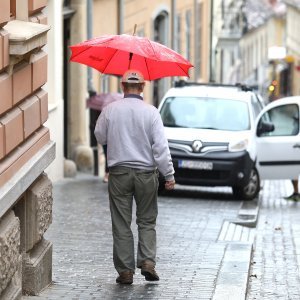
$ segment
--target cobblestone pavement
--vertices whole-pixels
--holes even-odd
[[[146,282],[138,270],[134,277],[134,284],[130,286],[124,286],[114,283],[117,275],[112,262],[112,246],[111,225],[107,192],[107,186],[98,178],[90,176],[85,176],[78,179],[66,179],[54,185],[54,192],[53,223],[45,235],[46,239],[53,242],[53,284],[47,288],[37,297],[24,296],[23,300],[32,299],[156,299],[212,299],[223,257],[233,256],[228,252],[230,241],[217,241],[225,219],[234,219],[238,212],[241,201],[230,201],[231,193],[223,190],[214,190],[204,189],[193,192],[189,191],[175,191],[167,196],[159,198],[159,215],[157,224],[158,244],[157,271],[162,279],[156,283]],[[133,226],[134,237],[138,237],[134,219]]]
[[[265,181],[261,200],[259,218],[256,230],[256,238],[254,244],[254,250],[252,262],[252,267],[250,271],[248,294],[247,300],[260,299],[269,300],[287,299],[300,300],[300,294],[299,258],[300,254],[300,203],[296,203],[284,200],[283,197],[289,195],[292,191],[292,187],[290,181]]]

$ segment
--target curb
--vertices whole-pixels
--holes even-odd
[[[221,267],[217,278],[215,291],[212,300],[237,300],[246,299],[247,288],[253,247],[252,248],[252,243],[229,243],[227,247],[223,258]]]
[[[253,244],[255,232],[255,228],[258,220],[261,197],[260,195],[258,198],[251,201],[243,201],[241,205],[236,218],[232,220],[225,220],[219,235],[218,241],[227,242],[228,244],[226,248],[219,272],[217,277],[215,290],[212,300],[237,300],[246,299],[247,294],[248,284],[253,248]]]
[[[259,197],[251,201],[243,201],[240,208],[236,219],[230,221],[232,222],[232,223],[253,228],[256,227],[258,219],[259,213],[260,204],[261,200],[261,196],[259,196]]]

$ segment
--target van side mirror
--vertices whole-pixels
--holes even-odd
[[[257,128],[257,136],[259,137],[263,135],[261,134],[272,132],[275,130],[275,127],[273,123],[260,120],[259,124]]]

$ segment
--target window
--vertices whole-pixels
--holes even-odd
[[[108,93],[109,91],[109,76],[105,75],[101,75],[100,77],[101,91],[103,93]]]
[[[259,136],[291,136],[299,134],[299,108],[297,104],[291,104],[287,105],[284,105],[276,107],[270,110],[263,115],[258,125],[258,129],[262,127],[262,123],[265,121],[271,122],[274,126],[274,130],[271,132],[264,132]]]
[[[190,54],[191,48],[191,10],[187,10],[189,11],[186,11],[186,56],[187,60],[190,60],[191,58],[191,52]]]
[[[236,100],[210,98],[190,97],[170,97],[165,101],[161,111],[161,116],[165,127],[182,127],[187,128],[210,129],[220,130],[237,131],[249,130],[250,126],[248,105],[244,102]]]
[[[165,11],[161,11],[154,21],[154,41],[158,42],[164,45],[168,46],[169,42],[169,16],[167,12]],[[168,79],[164,78],[163,79],[157,80],[154,81],[153,90],[153,102],[154,106],[158,107],[159,103],[166,91],[169,85],[168,84]]]
[[[15,19],[16,17],[16,0],[10,0],[10,17],[11,19]]]
[[[253,50],[253,46],[251,43],[249,50],[250,48],[250,52],[249,55],[250,53],[249,62],[249,71],[248,76],[250,75],[253,70],[253,58],[254,54]]]
[[[231,67],[234,67],[236,61],[235,58],[235,54],[233,50],[231,52],[230,50],[230,55]]]
[[[176,24],[175,33],[176,35],[175,46],[174,50],[178,52],[179,53],[181,53],[181,18],[180,14],[177,14],[176,19]]]
[[[162,44],[167,46],[168,44],[168,28],[169,30],[168,23],[168,15],[166,12],[162,12],[155,18],[154,23],[154,41],[155,41]]]
[[[202,61],[202,14],[202,3],[197,3],[197,7],[195,17],[196,28],[195,37],[196,37],[195,40],[195,71],[196,78],[200,78],[202,74],[201,75]]]

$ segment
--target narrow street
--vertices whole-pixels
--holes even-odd
[[[155,284],[146,282],[137,269],[133,286],[125,286],[116,285],[115,280],[117,275],[112,262],[112,242],[110,216],[108,203],[107,186],[98,178],[86,176],[79,179],[67,179],[54,185],[54,212],[53,222],[45,237],[53,242],[53,284],[40,295],[40,299],[179,299],[186,298],[193,299],[198,298],[207,299],[211,298],[214,290],[215,282],[226,248],[226,243],[216,243],[224,220],[235,218],[241,203],[237,201],[223,201],[230,198],[230,193],[224,194],[220,191],[216,193],[202,192],[185,192],[185,197],[180,191],[159,198],[159,214],[157,227],[158,239],[158,245],[157,270],[162,280]],[[138,236],[134,220],[133,220],[134,235]]]
[[[247,299],[299,299],[299,274],[297,264],[296,247],[300,240],[295,237],[300,228],[300,218],[296,215],[300,208],[298,204],[288,203],[280,198],[290,192],[288,182],[266,182],[261,193],[261,207],[257,228],[251,228],[233,224],[231,221],[236,219],[243,202],[231,200],[230,188],[200,188],[195,191],[179,189],[159,198],[159,214],[157,226],[158,240],[157,270],[162,280],[156,283],[146,282],[137,269],[132,286],[123,286],[115,283],[116,273],[112,261],[112,242],[110,216],[108,202],[107,186],[98,178],[87,175],[81,175],[76,179],[66,179],[54,185],[54,202],[53,223],[44,237],[53,242],[53,283],[37,297],[23,296],[23,300],[32,299],[212,299],[245,299],[249,269],[251,265]],[[132,225],[135,237],[138,236],[134,219]],[[254,246],[252,263],[250,264],[252,242]]]
[[[292,185],[287,181],[267,181],[264,186],[264,190],[261,201],[259,219],[256,230],[256,237],[254,247],[252,268],[250,272],[249,283],[249,288],[247,300],[262,299],[266,300],[281,299],[291,299],[296,300],[300,299],[300,275],[299,271],[300,263],[300,203],[284,200],[283,196],[289,195],[292,191]]]
[[[300,199],[300,186],[295,178],[300,175],[300,0],[141,0],[0,0],[0,300],[150,299],[261,300],[300,299]],[[170,194],[159,195],[157,227],[157,272],[160,278],[159,282],[147,282],[137,268],[132,284],[128,286],[116,284],[117,273],[113,263],[113,239],[107,187],[109,169],[121,166],[141,168],[149,171],[157,167],[162,178],[166,178]],[[136,220],[133,216],[132,228],[136,244],[138,235]],[[283,198],[289,194],[297,202],[288,202]],[[179,184],[194,184],[197,188],[184,187]],[[204,185],[214,185],[219,188],[200,188]]]

